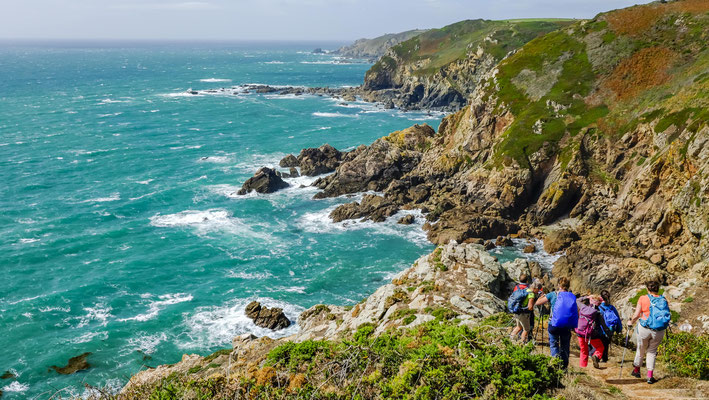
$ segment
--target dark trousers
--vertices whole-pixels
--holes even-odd
[[[567,328],[560,328],[550,325],[548,328],[551,356],[562,359],[563,367],[565,370],[569,364],[571,329]]]

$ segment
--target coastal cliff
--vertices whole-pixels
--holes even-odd
[[[482,78],[509,52],[515,50],[536,37],[557,29],[571,22],[563,20],[522,20],[508,21],[466,20],[441,28],[422,33],[391,48],[367,71],[362,89],[364,99],[390,103],[401,109],[420,109],[456,111],[465,105]]]
[[[349,45],[341,47],[333,53],[341,56],[356,59],[366,59],[374,62],[385,54],[391,47],[427,31],[416,29],[393,34],[387,34],[371,39],[359,39]]]
[[[340,156],[334,173],[317,180],[318,199],[368,191],[378,192],[333,210],[332,219],[362,218],[380,221],[402,209],[419,209],[426,215],[428,238],[439,247],[353,307],[318,305],[300,314],[298,334],[279,340],[245,335],[234,339],[233,347],[206,357],[186,355],[181,362],[136,374],[121,393],[141,398],[173,387],[201,394],[205,384],[217,395],[350,398],[404,397],[433,398],[432,391],[449,397],[514,398],[556,396],[564,385],[553,360],[503,340],[509,321],[502,313],[512,283],[524,272],[550,279],[539,266],[524,260],[501,264],[485,250],[493,238],[503,244],[512,237],[540,239],[549,252],[562,251],[551,275],[570,277],[573,292],[584,293],[609,289],[622,316],[629,316],[645,279],[660,279],[673,312],[673,325],[689,337],[706,337],[709,327],[707,290],[709,269],[709,148],[709,2],[686,0],[632,7],[601,14],[592,20],[574,22],[544,35],[534,34],[514,52],[499,51],[500,62],[487,50],[470,49],[478,58],[463,67],[467,71],[482,69],[458,94],[467,105],[444,119],[437,132],[424,124],[396,132]],[[404,87],[423,78],[414,74],[404,79],[384,57],[367,79],[370,91]],[[446,73],[464,64],[454,61],[432,71],[431,81],[444,82]],[[594,385],[577,398],[615,398]],[[431,101],[452,90],[439,85],[436,92],[422,97]],[[706,377],[706,360],[699,360],[697,377]],[[420,38],[391,49],[391,59],[403,49]],[[705,338],[691,353],[706,354]],[[694,383],[681,380],[682,389]],[[530,372],[522,380],[518,371]]]
[[[602,14],[590,21],[582,21],[533,40],[495,66],[474,90],[467,107],[445,118],[435,134],[429,130],[421,144],[412,148],[407,138],[424,128],[414,128],[390,135],[358,151],[357,156],[339,166],[336,172],[315,183],[324,191],[317,196],[334,196],[366,190],[381,190],[377,205],[386,204],[389,213],[408,208],[422,209],[427,215],[429,240],[439,244],[475,238],[488,239],[517,232],[540,237],[563,225],[571,239],[565,241],[566,255],[555,264],[554,273],[571,277],[574,291],[610,289],[619,293],[652,277],[669,284],[685,282],[688,299],[696,288],[706,284],[709,218],[707,214],[709,157],[705,145],[709,137],[707,50],[709,3],[687,0],[664,4],[655,3]],[[346,211],[360,218],[381,209],[371,201],[344,206],[334,216]],[[688,324],[701,331],[708,328],[705,314],[687,311]]]

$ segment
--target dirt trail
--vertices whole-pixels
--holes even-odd
[[[631,400],[709,400],[709,383],[686,378],[681,378],[670,376],[660,363],[657,363],[654,375],[658,381],[651,385],[646,382],[646,368],[641,369],[641,379],[635,378],[630,375],[633,368],[634,349],[626,349],[625,354],[625,359],[621,373],[621,361],[623,357],[623,348],[615,344],[611,345],[608,363],[601,363],[599,369],[594,368],[590,358],[587,368],[580,368],[579,351],[575,335],[572,335],[571,354],[569,368],[572,372],[584,373],[608,386],[614,387]],[[549,356],[548,338],[545,331],[544,341],[537,341],[537,350]],[[541,335],[537,339],[541,339]]]

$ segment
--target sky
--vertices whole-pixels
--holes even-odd
[[[192,1],[178,0],[0,0],[0,39],[83,39],[154,40],[198,40],[348,41],[363,37],[369,38],[411,29],[441,27],[460,20],[481,18],[492,19],[557,17],[572,18],[590,18],[600,12],[650,2],[646,0],[196,0]]]

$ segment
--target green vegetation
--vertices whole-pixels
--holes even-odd
[[[686,332],[668,333],[660,346],[659,353],[660,361],[666,364],[669,370],[673,373],[679,376],[689,377],[699,379],[709,379],[709,335],[698,336]]]
[[[643,288],[636,293],[636,295],[629,299],[629,301],[633,306],[633,307],[637,306],[637,305],[639,298],[648,294],[647,288]],[[660,289],[658,293],[658,294],[662,295],[664,293],[664,289]]]
[[[206,362],[210,362],[220,356],[225,355],[229,355],[234,350],[229,348],[227,349],[221,349],[210,355],[206,357],[205,357],[204,361]]]
[[[560,19],[526,19],[495,21],[477,19],[462,21],[442,28],[428,31],[392,47],[392,50],[404,64],[425,61],[425,67],[413,71],[417,75],[429,75],[437,72],[443,67],[458,60],[466,59],[471,52],[476,52],[479,47],[499,61],[512,50],[516,49],[538,36],[570,24],[572,20]],[[366,73],[377,72],[385,69],[393,70],[397,67],[395,61],[390,57],[384,56]]]

